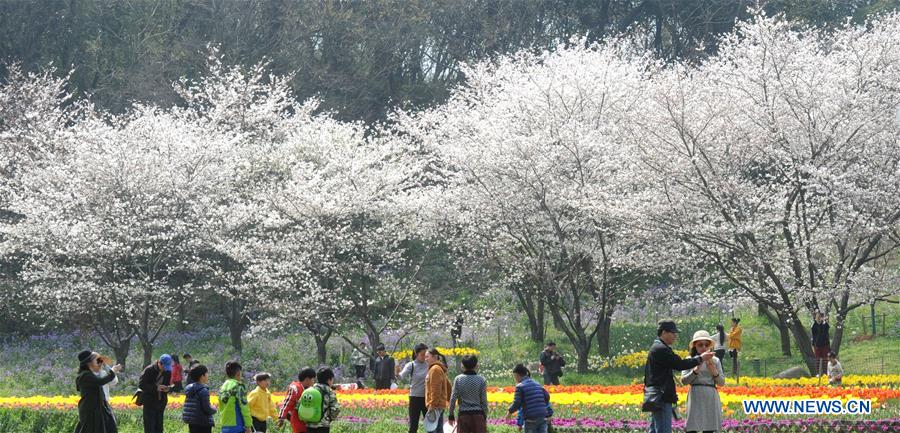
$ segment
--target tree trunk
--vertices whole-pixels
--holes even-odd
[[[246,321],[240,301],[236,299],[229,300],[229,327],[231,343],[235,353],[239,354],[242,353],[243,347],[242,336]]]
[[[597,335],[598,343],[598,354],[601,356],[608,357],[610,353],[609,349],[610,339],[611,317],[607,315],[600,318],[600,321],[598,325],[598,331]]]
[[[153,352],[153,342],[150,338],[150,305],[149,300],[144,300],[144,308],[142,314],[142,318],[137,335],[143,350],[143,366],[146,367],[152,362]]]
[[[111,323],[102,321],[94,323],[93,331],[99,336],[106,346],[112,350],[118,364],[125,365],[135,333],[131,327],[126,325],[124,327],[128,329],[124,332],[122,325],[115,322]]]
[[[317,362],[318,360],[319,365],[327,365],[327,343],[330,336],[326,336],[314,335],[316,346]]]
[[[147,339],[139,337],[143,352],[143,367],[150,365],[153,361],[153,344]]]
[[[311,323],[307,322],[305,326],[313,336],[315,341],[317,360],[320,366],[327,364],[327,344],[331,337],[333,332],[333,330],[318,323]]]
[[[839,311],[836,317],[834,331],[832,336],[832,340],[830,344],[830,350],[835,353],[839,355],[840,348],[842,343],[844,327],[844,324],[846,321],[847,316]]]
[[[590,342],[587,342],[587,344],[580,344],[573,342],[573,345],[576,351],[577,360],[577,364],[576,368],[578,373],[588,373],[588,361],[590,350]]]
[[[231,343],[235,353],[239,354],[242,353],[243,347],[242,338],[243,326],[236,324],[232,322],[229,327]]]
[[[187,321],[185,303],[181,302],[178,308],[178,316],[177,314],[178,319],[177,330],[182,333],[187,332],[187,328],[186,319]]]
[[[531,340],[536,343],[543,344],[545,337],[545,303],[543,297],[539,296],[533,296],[530,290],[519,286],[513,286],[512,290],[522,311],[526,314]]]
[[[772,325],[778,329],[780,337],[781,348],[783,356],[789,357],[792,356],[790,333],[786,318],[782,314],[774,313],[764,304],[760,303],[758,306],[758,313],[766,317]]]
[[[778,327],[780,335],[781,348],[783,356],[790,357],[792,356],[791,342],[790,337],[790,333],[787,324],[782,321],[780,326]]]
[[[555,327],[564,333],[572,344],[576,352],[577,362],[577,371],[580,373],[588,373],[588,359],[591,349],[593,343],[594,333],[588,334],[578,329],[573,329],[567,326],[561,314],[556,310],[551,307],[551,313],[554,320]]]
[[[531,339],[532,341],[540,344],[544,343],[546,336],[545,309],[545,303],[543,299],[539,297],[537,301],[534,321],[529,318],[529,327]]]
[[[795,313],[790,313],[789,315],[791,332],[809,370],[810,374],[816,374],[816,364],[810,335],[805,327]]]
[[[374,349],[376,347],[381,344],[380,335],[376,332],[366,332],[366,336],[369,341],[369,345],[368,346],[370,350]],[[365,354],[371,356],[371,353],[367,353]]]
[[[125,340],[121,340],[112,348],[116,359],[116,363],[124,366],[130,351],[131,337]]]
[[[876,315],[875,303],[873,302],[870,306],[871,325],[872,331],[872,336],[875,337],[877,336]]]

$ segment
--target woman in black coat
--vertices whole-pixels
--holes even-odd
[[[95,373],[101,370],[101,360],[97,353],[85,350],[78,354],[78,358],[80,365],[76,382],[76,388],[81,396],[78,406],[79,420],[75,429],[75,433],[117,433],[117,427],[111,408],[105,398],[102,386],[112,381],[117,373],[122,369],[121,365],[116,365],[105,377],[98,377]]]

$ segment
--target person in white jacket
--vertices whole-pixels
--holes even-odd
[[[112,360],[106,357],[101,356],[100,359],[102,362],[101,369],[94,374],[100,377],[105,377],[112,368]],[[102,387],[106,401],[109,402],[110,400],[110,389],[115,387],[118,383],[118,379],[116,376],[112,381],[106,384]]]

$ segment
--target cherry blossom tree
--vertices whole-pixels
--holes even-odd
[[[422,324],[413,313],[418,297],[414,261],[404,254],[410,237],[400,202],[410,186],[404,156],[389,141],[367,136],[364,124],[338,122],[327,113],[317,114],[318,101],[297,102],[288,77],[270,75],[264,62],[248,68],[223,66],[215,49],[210,50],[207,75],[196,81],[181,80],[176,89],[185,102],[184,117],[234,136],[222,167],[228,199],[221,202],[203,229],[215,260],[209,261],[210,288],[229,301],[228,316],[234,347],[239,347],[240,333],[248,322],[257,330],[303,330],[314,337],[320,362],[324,362],[326,342],[336,334],[354,344],[349,336],[364,334],[375,345],[384,331]],[[262,318],[254,324],[251,316]]]
[[[54,155],[65,151],[62,138],[69,132],[69,125],[80,117],[89,116],[93,113],[89,104],[79,100],[74,100],[66,90],[68,77],[56,77],[56,70],[50,67],[40,73],[26,73],[19,63],[5,65],[5,76],[0,85],[0,223],[13,224],[22,217],[9,208],[10,200],[20,191],[19,182],[25,172],[43,164]],[[21,280],[18,276],[26,258],[18,254],[5,254],[0,250],[0,285],[7,287],[0,292],[0,300],[9,311],[10,317],[20,316],[22,312],[19,287]],[[0,243],[4,237],[0,232]]]
[[[279,167],[281,174],[273,177],[254,213],[262,223],[254,254],[260,262],[254,265],[258,275],[267,275],[272,287],[301,287],[300,299],[309,300],[313,325],[324,324],[354,346],[351,335],[364,334],[372,345],[379,344],[382,332],[420,325],[414,314],[419,298],[420,287],[414,279],[416,263],[404,253],[411,238],[400,202],[405,195],[410,176],[403,157],[392,141],[366,137],[362,124],[338,122],[325,115],[307,118],[301,126],[292,130],[262,164],[267,167]],[[271,299],[276,309],[294,311],[294,296]]]
[[[836,322],[832,350],[840,350],[844,322],[851,310],[897,294],[897,285],[861,284],[882,259],[895,257],[900,243],[898,198],[900,194],[900,153],[897,146],[900,129],[893,119],[900,100],[900,44],[900,15],[893,14],[859,27],[847,26],[831,32],[801,27],[777,17],[758,16],[724,39],[718,55],[696,68],[677,66],[655,75],[646,112],[634,118],[636,143],[640,147],[645,170],[640,174],[657,194],[644,204],[656,229],[680,239],[687,254],[685,261],[712,264],[718,278],[745,291],[757,302],[771,309],[789,328],[800,351],[809,359],[813,354],[803,312],[834,311]]]
[[[200,228],[201,238],[205,239],[202,268],[199,272],[203,289],[220,302],[233,348],[238,354],[243,348],[243,333],[251,323],[250,316],[259,311],[257,307],[269,295],[262,290],[250,269],[252,258],[242,248],[243,242],[261,225],[256,207],[264,191],[259,186],[269,184],[268,176],[276,174],[277,166],[254,165],[293,129],[302,128],[302,121],[308,121],[315,104],[298,105],[290,86],[291,77],[268,74],[269,64],[263,61],[247,67],[223,64],[218,48],[210,46],[208,50],[205,74],[195,80],[181,79],[175,85],[175,91],[184,103],[184,108],[172,110],[186,122],[195,122],[210,131],[218,131],[230,140],[218,148],[222,153],[219,160],[221,200],[215,202]]]
[[[588,357],[598,336],[601,353],[608,354],[608,335],[612,313],[624,297],[645,283],[652,254],[647,249],[647,233],[632,224],[637,213],[630,211],[632,163],[621,150],[626,138],[617,124],[635,112],[641,99],[646,60],[607,45],[582,48],[582,43],[576,48],[540,55],[521,54],[468,68],[465,86],[457,90],[446,105],[420,113],[399,114],[397,118],[410,146],[424,148],[419,153],[434,158],[433,166],[442,166],[444,179],[430,191],[434,217],[458,228],[455,238],[501,272],[511,287],[531,288],[515,292],[530,317],[532,296],[545,303],[555,326],[569,338],[577,352],[579,372],[588,370]]]
[[[143,348],[145,365],[150,362],[155,341],[192,288],[192,269],[199,261],[196,255],[202,248],[202,240],[197,237],[203,219],[219,198],[221,145],[229,142],[229,138],[156,108],[136,106],[133,113],[86,120],[77,125],[61,145],[68,150],[22,176],[19,193],[12,198],[10,208],[23,218],[14,224],[3,226],[5,251],[14,251],[28,257],[23,275],[30,307],[46,316],[88,325],[112,348],[122,363],[135,335]]]

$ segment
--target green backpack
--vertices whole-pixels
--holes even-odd
[[[317,423],[322,420],[324,409],[324,400],[321,392],[317,386],[312,386],[303,391],[299,400],[297,413],[300,420],[306,423]]]

